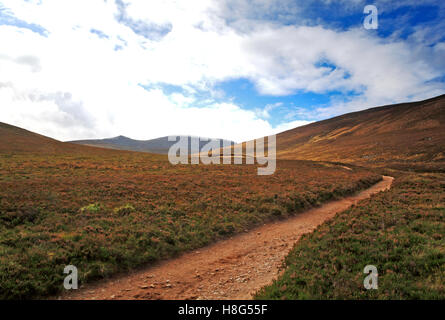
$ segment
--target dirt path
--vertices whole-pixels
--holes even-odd
[[[253,293],[276,278],[283,259],[298,239],[304,234],[310,232],[319,225],[358,201],[369,197],[373,194],[390,188],[393,178],[385,175],[382,181],[354,196],[328,203],[318,208],[314,208],[287,220],[268,224],[248,232],[217,243],[207,247],[158,264],[152,267],[85,286],[79,290],[63,295],[61,299],[249,299]]]

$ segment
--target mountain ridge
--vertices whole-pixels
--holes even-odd
[[[113,149],[133,151],[154,153],[161,154],[167,154],[171,146],[179,140],[173,141],[169,141],[167,136],[157,138],[148,140],[140,140],[132,139],[122,135],[120,135],[112,138],[79,140],[69,141],[67,142],[71,143],[92,146]],[[173,137],[178,137],[187,138],[189,143],[189,152],[191,151],[190,146],[193,141],[197,142],[199,139],[199,149],[200,149],[211,140],[214,141],[219,141],[221,147],[225,144],[233,145],[235,142],[224,139],[213,139],[195,136],[178,136]],[[209,140],[202,140],[207,139]]]
[[[324,161],[363,164],[390,162],[423,162],[436,163],[445,168],[445,94],[422,101],[375,107],[342,115],[285,131],[277,135],[277,159]],[[121,135],[116,137],[106,139],[86,140],[63,142],[11,125],[0,123],[0,151],[5,152],[31,151],[40,152],[89,152],[99,148],[118,151],[141,151],[162,154],[166,154],[169,147],[176,141],[168,141],[168,136],[149,140],[135,140]],[[200,148],[208,142],[204,141],[200,144]],[[216,139],[222,143],[223,139]]]

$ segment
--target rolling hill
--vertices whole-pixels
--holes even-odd
[[[168,137],[164,137],[145,141],[139,140],[135,140],[122,136],[108,139],[88,140],[84,140],[68,142],[62,142],[12,125],[0,122],[0,152],[8,153],[23,152],[68,153],[103,152],[122,151],[135,151],[160,154],[167,154],[171,145],[175,143],[174,141],[168,141]],[[213,139],[219,141],[234,144],[234,142],[220,139]],[[202,148],[208,141],[200,141],[200,148]],[[188,137],[189,141],[199,139],[199,137]]]
[[[283,132],[277,135],[277,157],[283,159],[299,159],[363,163],[396,162],[440,162],[445,161],[445,94],[437,97],[423,101],[384,106],[347,114]]]
[[[15,126],[0,122],[0,151],[5,153],[7,152],[11,153],[16,152],[45,152],[50,153],[59,152],[74,151],[82,149],[83,147],[61,142],[51,138],[26,130]]]
[[[104,139],[90,140],[85,140],[69,141],[72,143],[106,148],[124,150],[136,151],[154,153],[163,154],[167,154],[169,149],[172,145],[176,143],[175,141],[169,141],[167,136],[159,138],[148,140],[136,140],[123,136],[116,136],[118,137]],[[189,140],[189,146],[193,142],[197,141],[201,137],[196,137],[186,136]],[[227,144],[234,144],[234,142],[228,140],[218,139],[211,139],[219,141],[221,146],[224,142]],[[208,141],[199,141],[200,151],[204,145],[208,143]]]
[[[102,148],[95,146],[90,146],[66,142],[62,142],[37,133],[32,132],[22,128],[8,124],[0,122],[0,154],[18,154],[25,153],[53,155],[55,154],[62,155],[88,155],[92,154],[100,156],[128,152],[124,150],[114,150]],[[156,156],[157,159],[160,156]]]

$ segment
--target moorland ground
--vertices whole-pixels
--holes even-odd
[[[256,166],[173,166],[162,156],[94,148],[61,142],[0,122],[0,298],[29,298],[53,294],[60,290],[64,275],[63,266],[73,263],[80,268],[80,282],[86,282],[160,260],[207,244],[274,219],[284,218],[326,201],[347,195],[366,187],[382,177],[375,172],[385,173],[396,177],[393,189],[377,196],[343,213],[298,243],[286,261],[285,272],[276,283],[257,293],[259,298],[444,298],[444,241],[445,95],[423,101],[381,107],[348,114],[293,129],[277,135],[277,170],[273,176],[256,176]],[[363,267],[368,264],[379,266],[381,290],[368,292],[363,289]],[[297,161],[301,159],[331,162]],[[352,164],[371,168],[366,170]]]
[[[337,215],[330,221],[320,226],[312,233],[305,236],[296,244],[283,263],[283,272],[273,284],[265,287],[256,294],[256,299],[445,299],[445,173],[427,173],[385,170],[396,178],[390,191],[381,193],[361,202],[356,206]],[[378,272],[378,290],[365,290],[363,283],[365,275],[363,271],[366,265],[376,265]],[[421,167],[418,162],[414,167],[419,171]],[[431,171],[431,166],[427,165],[427,170]]]
[[[172,166],[165,157],[141,153],[106,150],[77,146],[74,152],[1,152],[0,159],[0,299],[43,297],[57,293],[63,288],[63,267],[72,264],[78,268],[80,284],[177,255],[182,252],[200,247],[274,219],[282,219],[329,200],[345,196],[367,187],[380,180],[381,176],[363,168],[352,166],[350,170],[340,165],[307,161],[279,161],[275,175],[258,177],[255,165],[184,165]]]

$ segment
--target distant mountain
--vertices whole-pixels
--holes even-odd
[[[114,149],[124,150],[145,152],[163,154],[167,154],[171,146],[177,142],[173,141],[168,141],[168,136],[149,140],[136,140],[123,136],[116,136],[118,137],[104,139],[90,140],[85,140],[69,141],[72,143],[91,146]],[[211,139],[214,140],[219,141],[221,148],[223,143],[231,145],[236,144],[233,141],[221,139]],[[197,140],[203,138],[188,136],[181,136],[188,138],[189,144],[198,142]],[[200,151],[204,145],[206,145],[209,141],[199,141]]]
[[[407,162],[445,162],[445,94],[431,99],[417,102],[383,106],[347,114],[326,120],[313,123],[277,134],[277,157],[283,159],[298,159],[349,162]]]

